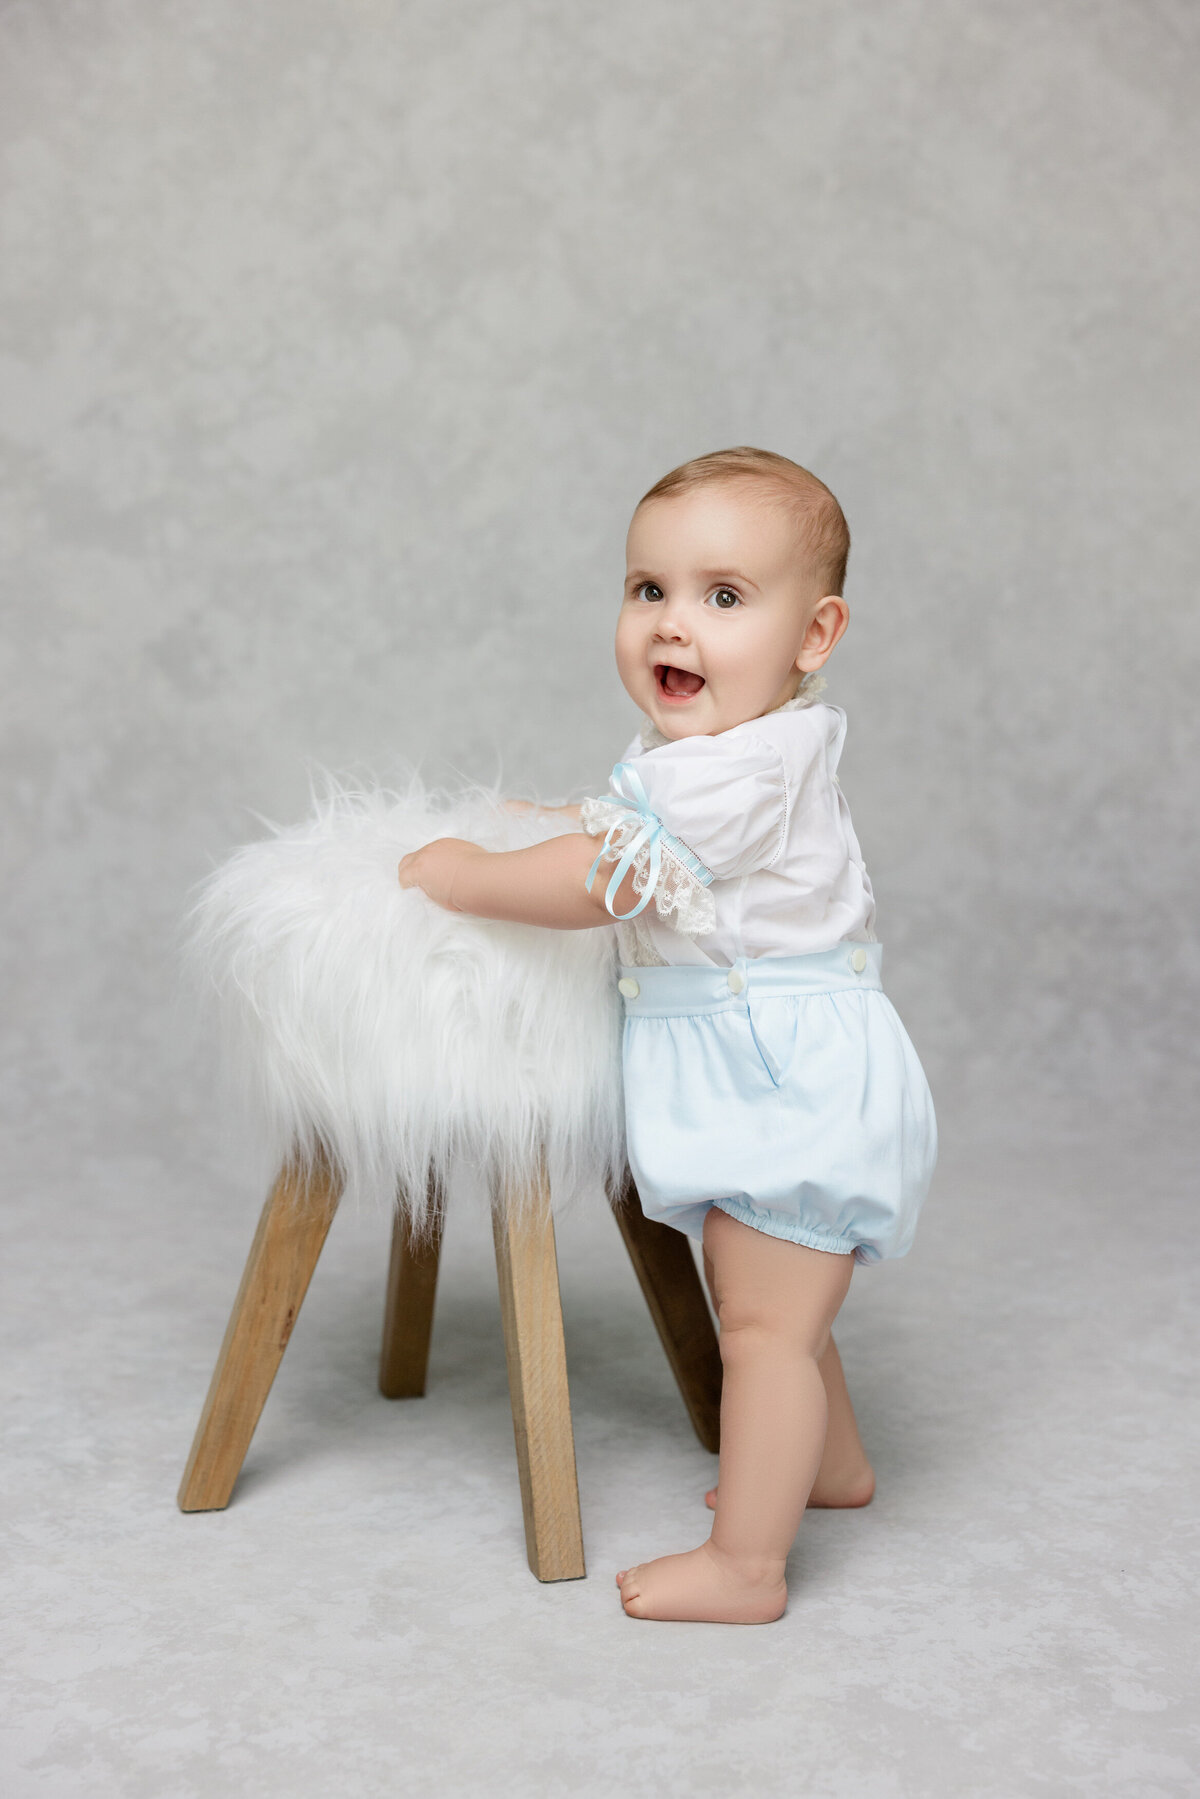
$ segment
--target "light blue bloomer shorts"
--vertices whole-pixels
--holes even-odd
[[[619,988],[624,998],[623,1065],[629,1164],[646,1214],[698,1238],[710,1205],[772,1236],[870,1263],[907,1252],[936,1161],[936,1125],[929,1087],[914,1048],[881,984],[881,945],[846,942],[829,951],[799,956],[741,958],[731,967],[619,967]]]

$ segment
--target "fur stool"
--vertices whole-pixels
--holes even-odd
[[[490,1200],[528,1556],[542,1581],[583,1577],[584,1564],[553,1227],[553,1211],[587,1188],[606,1192],[699,1438],[716,1451],[721,1367],[712,1323],[685,1236],[644,1218],[624,1158],[620,1057],[621,1018],[612,937],[607,930],[555,931],[449,913],[396,881],[399,857],[437,836],[461,836],[496,850],[521,847],[576,827],[553,813],[510,814],[489,788],[430,796],[415,776],[404,794],[328,788],[305,824],[239,850],[204,883],[191,917],[191,963],[218,1007],[227,1069],[282,1170],[263,1209],[178,1496],[183,1511],[218,1509],[227,1504],[341,1196],[347,1190],[385,1192],[396,1207],[380,1370],[380,1390],[392,1399],[423,1395],[445,1203],[452,1166],[460,1157],[482,1172]]]

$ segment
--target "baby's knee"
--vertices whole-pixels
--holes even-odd
[[[793,1315],[742,1305],[724,1305],[719,1310],[719,1350],[724,1368],[741,1367],[763,1357],[784,1355],[791,1359],[818,1359],[824,1347],[813,1331]]]

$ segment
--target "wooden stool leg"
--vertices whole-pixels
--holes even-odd
[[[492,1212],[506,1354],[529,1566],[537,1578],[545,1582],[585,1577],[585,1570],[574,1444],[570,1410],[556,1251],[548,1182],[544,1163],[528,1194],[500,1194]]]
[[[178,1496],[179,1507],[186,1512],[224,1508],[229,1500],[339,1202],[342,1187],[323,1157],[306,1180],[291,1164],[283,1168],[264,1207],[227,1328]]]
[[[719,1423],[722,1371],[717,1336],[686,1235],[680,1231],[644,1216],[633,1178],[627,1171],[621,1194],[614,1209],[619,1228],[670,1365],[700,1442],[713,1453],[719,1452]]]
[[[414,1235],[405,1208],[398,1210],[393,1230],[378,1388],[385,1397],[396,1399],[424,1396],[444,1219],[444,1197],[435,1172],[429,1171],[429,1204],[432,1227],[429,1235]]]

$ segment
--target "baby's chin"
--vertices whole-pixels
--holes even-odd
[[[690,736],[716,734],[720,728],[698,722],[687,723],[677,720],[657,722],[662,735],[671,741],[680,741]]]
[[[642,708],[665,737],[672,741],[679,741],[694,735],[718,735],[763,714],[754,712],[735,712],[730,716],[724,716],[720,708],[708,707],[703,712],[698,708],[677,711],[660,706]]]
[[[707,689],[703,689],[685,704],[674,705],[653,697],[644,703],[642,709],[655,723],[663,735],[673,740],[699,734],[709,734],[722,727],[714,721],[712,705],[705,703]]]
[[[662,696],[656,685],[651,692],[626,682],[627,691],[643,713],[652,721],[663,736],[674,742],[695,735],[716,735],[764,714],[769,708],[769,702],[755,708],[752,702],[735,705],[722,704],[706,682],[705,686],[687,700],[674,702]]]

